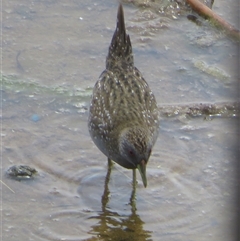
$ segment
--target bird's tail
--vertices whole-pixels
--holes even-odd
[[[112,67],[117,64],[123,64],[127,66],[133,66],[133,59],[131,43],[129,35],[126,34],[125,24],[124,19],[124,14],[123,9],[121,4],[120,4],[118,9],[117,20],[117,24],[116,29],[113,36],[110,47],[109,46],[109,51],[106,62],[106,68],[109,69]]]

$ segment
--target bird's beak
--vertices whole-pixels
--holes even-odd
[[[137,169],[138,169],[142,178],[143,183],[145,188],[146,188],[147,184],[146,171],[146,164],[145,160],[143,160],[140,162],[141,163],[137,165]]]

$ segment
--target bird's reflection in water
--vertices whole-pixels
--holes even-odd
[[[104,191],[102,197],[102,210],[98,216],[92,217],[93,218],[100,219],[98,223],[92,226],[92,229],[88,232],[93,235],[98,239],[92,238],[88,239],[88,241],[99,240],[110,241],[108,240],[117,241],[140,241],[151,240],[151,231],[144,230],[144,223],[141,219],[139,215],[137,215],[136,204],[135,200],[136,186],[136,170],[133,170],[133,188],[132,193],[130,198],[131,214],[129,215],[121,215],[115,212],[108,207],[108,204],[110,195],[110,191],[108,185],[110,179],[111,169],[112,164],[109,160],[108,165],[108,171],[106,176],[105,181]]]

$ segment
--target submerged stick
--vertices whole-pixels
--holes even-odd
[[[195,11],[200,15],[201,15],[211,20],[218,26],[222,28],[227,31],[227,33],[236,38],[239,40],[240,40],[240,31],[235,28],[230,24],[223,19],[218,15],[215,13],[208,7],[202,3],[198,0],[186,0],[186,1],[192,8]]]
[[[240,102],[224,102],[220,103],[216,103],[214,104],[208,103],[195,103],[197,104],[192,103],[180,105],[174,105],[176,104],[170,105],[160,106],[159,109],[162,116],[169,117],[174,117],[182,115],[187,115],[193,117],[207,116],[212,117],[239,117],[240,115]]]
[[[14,190],[13,190],[5,183],[1,180],[0,181],[4,186],[5,186],[11,191],[14,193],[15,193]]]

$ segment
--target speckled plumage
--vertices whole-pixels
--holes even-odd
[[[147,83],[138,69],[134,65],[130,37],[126,33],[122,5],[120,4],[117,17],[117,26],[113,36],[106,62],[106,70],[103,71],[95,85],[93,91],[88,122],[89,131],[93,141],[102,152],[110,159],[126,168],[133,169],[138,168],[143,177],[152,148],[155,143],[158,136],[159,124],[159,114],[155,98]]]

